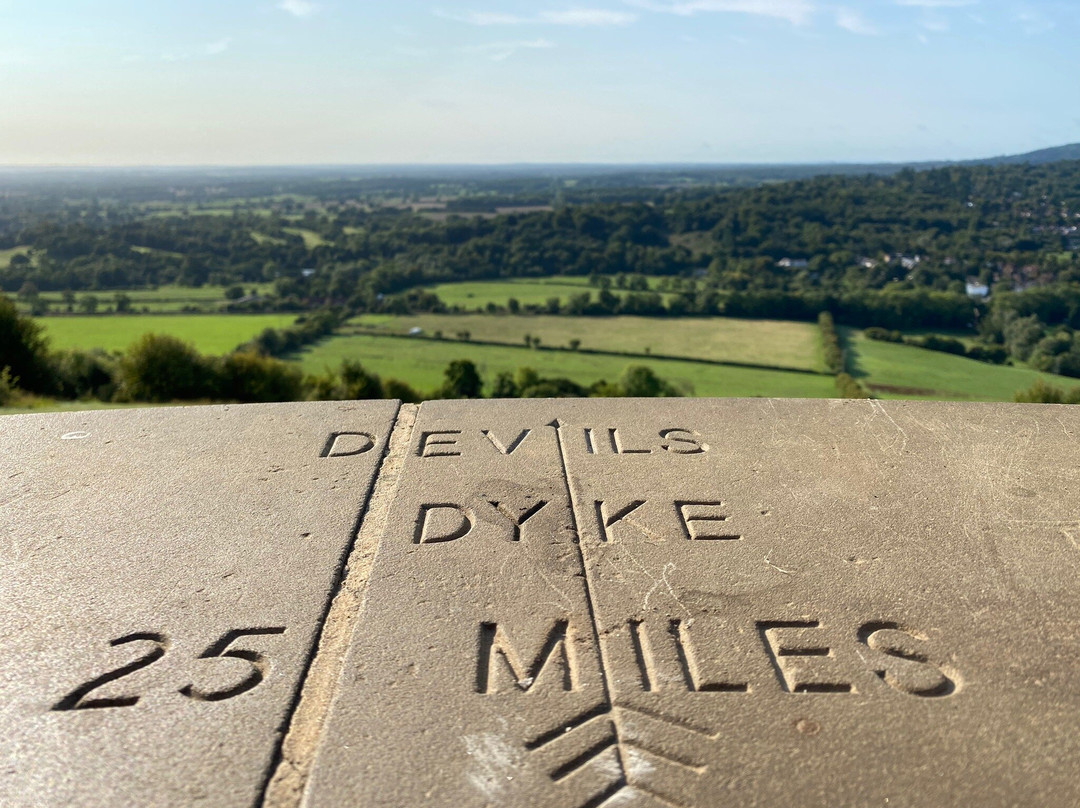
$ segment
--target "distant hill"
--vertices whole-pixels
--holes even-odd
[[[1044,164],[1069,160],[1080,160],[1080,143],[1065,145],[1038,150],[1018,155],[1010,155],[987,158],[968,162],[968,164],[988,164],[995,165],[1028,164]]]

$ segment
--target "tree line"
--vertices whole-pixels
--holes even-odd
[[[0,288],[15,293],[28,281],[41,290],[107,290],[168,283],[186,284],[274,282],[277,305],[306,308],[339,305],[358,311],[377,311],[391,296],[438,282],[565,275],[613,277],[623,273],[697,279],[695,292],[677,295],[661,307],[646,291],[617,304],[599,296],[571,304],[583,313],[637,312],[814,318],[826,308],[841,322],[888,327],[970,328],[977,319],[976,307],[964,292],[969,277],[991,286],[995,294],[1054,285],[1080,290],[1080,242],[1075,230],[1080,212],[1080,161],[1047,165],[967,166],[863,176],[825,176],[753,187],[653,189],[636,201],[556,205],[553,210],[488,216],[453,216],[438,220],[396,207],[335,203],[314,209],[289,201],[267,202],[264,209],[241,205],[226,215],[189,215],[91,199],[45,205],[34,195],[0,198],[0,248],[32,247],[0,270]],[[298,229],[314,233],[323,243],[308,250]]]
[[[560,397],[642,397],[677,396],[681,393],[645,366],[629,366],[616,382],[599,381],[587,387],[563,377],[544,377],[532,368],[522,367],[514,373],[502,372],[487,386],[472,360],[452,360],[444,371],[442,384],[434,390],[419,391],[400,379],[380,377],[355,361],[345,359],[337,369],[317,374],[304,374],[300,368],[258,350],[269,340],[281,347],[293,335],[295,339],[314,338],[336,322],[330,312],[278,333],[267,330],[252,342],[225,356],[205,356],[183,340],[167,335],[145,334],[120,355],[97,350],[51,351],[38,323],[20,313],[8,298],[0,294],[0,407],[27,401],[31,394],[65,399],[155,403],[186,401],[268,402],[313,400],[400,399],[409,402],[445,398],[480,398],[486,393],[497,398]]]

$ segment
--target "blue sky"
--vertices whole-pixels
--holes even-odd
[[[902,160],[988,156],[1080,141],[1080,2],[1073,0],[598,0],[535,2],[484,0],[82,0],[0,0],[0,164],[77,165],[581,162],[777,162]]]

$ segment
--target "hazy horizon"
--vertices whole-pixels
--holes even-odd
[[[462,165],[755,165],[903,163],[987,158],[1080,141],[1074,46],[1080,19],[1064,0],[874,0],[844,5],[818,0],[598,0],[534,3],[517,0],[404,0],[391,4],[350,4],[337,0],[238,0],[230,4],[102,0],[88,8],[63,0],[0,0],[0,165],[8,167],[228,167]]]

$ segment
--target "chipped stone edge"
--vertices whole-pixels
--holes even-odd
[[[390,436],[383,462],[377,473],[369,504],[347,564],[343,582],[333,600],[319,638],[317,650],[301,688],[301,696],[282,743],[279,760],[267,783],[261,804],[265,808],[296,808],[301,805],[322,736],[325,723],[343,670],[348,649],[364,610],[368,581],[379,544],[387,525],[390,506],[399,483],[420,405],[402,404]]]

